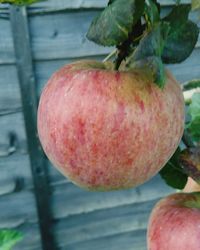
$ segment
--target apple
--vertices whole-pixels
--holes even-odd
[[[170,195],[157,203],[151,214],[148,227],[147,238],[148,250],[200,250],[200,192],[195,193],[178,193]]]
[[[87,189],[100,191],[121,189],[133,187],[143,183],[156,174],[165,164],[177,148],[183,132],[184,124],[184,100],[180,86],[171,74],[167,71],[167,80],[164,89],[160,89],[153,81],[152,76],[143,71],[127,71],[123,70],[115,71],[112,63],[105,63],[83,60],[64,66],[50,78],[41,95],[38,111],[38,132],[41,143],[46,154],[52,163],[66,176],[78,185]]]

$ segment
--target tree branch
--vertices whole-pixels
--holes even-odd
[[[133,28],[131,32],[129,33],[128,38],[126,41],[124,41],[121,45],[117,46],[118,52],[118,56],[115,62],[115,70],[118,70],[122,62],[129,54],[132,45],[133,47],[134,45],[134,39],[135,39],[140,36],[141,36],[144,30],[144,26],[142,24],[140,19]],[[135,45],[137,45],[139,41],[137,41],[139,40],[135,41]]]

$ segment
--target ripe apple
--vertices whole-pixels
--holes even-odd
[[[113,63],[107,64],[94,61],[80,61],[65,66],[59,70],[51,77],[43,91],[40,100],[38,112],[38,131],[40,140],[44,150],[52,163],[66,176],[78,185],[91,190],[112,190],[133,187],[145,182],[159,171],[175,151],[182,136],[184,125],[184,102],[182,92],[179,85],[168,71],[167,76],[167,82],[163,90],[153,83],[152,77],[143,71],[128,71],[122,70],[116,71],[112,69]]]
[[[200,192],[195,193],[179,193],[173,194],[163,199],[159,202],[155,206],[150,217],[147,236],[148,246],[148,250],[200,250]]]

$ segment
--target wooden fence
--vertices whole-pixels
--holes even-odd
[[[142,186],[129,190],[105,193],[89,192],[79,189],[57,172],[45,158],[38,143],[35,124],[38,98],[45,83],[52,73],[61,66],[71,61],[83,58],[95,58],[100,60],[105,57],[111,49],[98,46],[86,40],[85,34],[92,19],[107,4],[106,0],[50,0],[30,6],[26,9],[0,5],[0,136],[0,228],[14,228],[24,233],[24,240],[16,246],[15,250],[101,250],[146,250],[146,228],[149,214],[153,206],[158,199],[173,191],[157,176]],[[200,77],[200,43],[198,42],[195,50],[187,60],[181,64],[168,66],[180,82]],[[162,1],[164,14],[169,11],[174,1],[170,0]],[[196,19],[195,13],[191,18]],[[187,3],[190,1],[181,1]]]

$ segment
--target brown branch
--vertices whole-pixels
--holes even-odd
[[[200,148],[198,147],[190,147],[192,148],[188,148],[182,151],[180,157],[180,163],[185,173],[198,183],[200,184],[200,171],[199,167],[200,163]]]
[[[117,46],[118,51],[118,55],[116,60],[115,63],[115,70],[118,70],[123,60],[129,55],[132,44],[133,46],[138,44],[138,41],[135,42],[135,45],[134,43],[134,39],[142,35],[143,31],[144,31],[144,27],[141,22],[141,20],[139,20],[134,26],[132,30],[129,34],[127,40],[122,43],[121,45]]]

